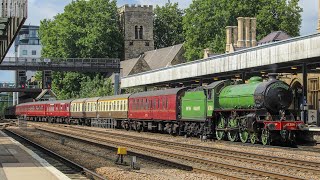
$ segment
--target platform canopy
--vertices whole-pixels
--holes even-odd
[[[9,50],[9,49],[14,42],[15,39],[19,31],[27,18],[27,5],[28,1],[26,0],[0,0],[0,62],[1,64],[3,60]]]

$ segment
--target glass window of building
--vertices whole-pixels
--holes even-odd
[[[36,55],[36,53],[37,55],[36,50],[32,50],[32,55]]]
[[[24,55],[28,55],[28,54],[27,50],[23,50],[22,53]]]
[[[37,31],[35,30],[30,30],[30,37],[37,37]]]

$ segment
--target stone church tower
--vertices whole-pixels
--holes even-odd
[[[130,5],[125,5],[119,8],[121,32],[122,30],[124,37],[124,53],[123,58],[124,60],[129,59],[136,58],[142,53],[147,51],[154,50],[153,27],[153,7],[145,5],[144,6],[138,5],[139,6],[134,5],[128,6]]]

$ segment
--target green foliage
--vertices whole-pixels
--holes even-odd
[[[64,73],[58,72],[60,73],[57,72],[53,73],[52,89],[56,94],[58,99],[65,99],[76,98],[80,97],[81,85],[82,80],[85,78],[85,75],[80,73],[72,72]]]
[[[13,94],[11,93],[5,93],[7,94],[1,93],[1,96],[2,102],[0,102],[0,116],[4,115],[4,112],[5,108],[10,107],[8,106],[12,106],[12,98]]]
[[[123,46],[123,37],[119,29],[119,21],[116,3],[114,0],[76,0],[66,6],[63,13],[59,14],[52,19],[46,19],[41,21],[39,33],[42,45],[43,45],[42,53],[42,57],[80,58],[120,58]],[[89,84],[96,79],[94,74],[84,74],[72,72],[54,72],[53,77],[52,88],[57,95],[59,99],[65,99],[74,98],[82,96],[82,88],[86,88],[85,84]],[[99,83],[92,82],[96,87],[92,87],[92,91],[93,91],[106,86]],[[100,80],[104,80],[103,76],[98,76]],[[101,94],[100,89],[98,94]],[[110,89],[105,91],[111,91]]]
[[[81,82],[81,86],[80,97],[84,98],[85,97],[98,97],[103,96],[112,95],[113,93],[112,83],[110,79],[106,79],[99,75],[96,75],[95,77],[91,79],[91,78],[87,76],[85,80]]]
[[[155,48],[162,48],[179,44],[184,42],[183,31],[182,20],[183,14],[183,10],[179,9],[178,7],[178,3],[166,3],[165,6],[160,7],[158,4],[154,10],[155,15],[154,22],[154,32]]]
[[[210,48],[215,53],[223,53],[225,50],[225,26],[237,26],[237,17],[257,17],[257,39],[260,40],[260,39],[273,31],[281,30],[286,32],[292,36],[298,36],[301,23],[301,14],[302,10],[298,4],[299,0],[193,0],[192,4],[186,9],[184,18],[183,19],[183,24],[185,40],[186,58],[190,61],[202,58],[203,54],[203,49]]]

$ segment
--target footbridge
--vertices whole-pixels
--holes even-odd
[[[0,82],[0,93],[5,92],[18,92],[35,93],[41,93],[42,89],[38,86],[34,85],[26,85],[26,87],[24,88],[22,88],[16,85],[16,83],[12,82]]]
[[[302,73],[305,75],[304,80],[304,84],[306,81],[306,74],[310,72],[320,72],[320,33],[308,35],[263,45],[242,50],[231,53],[219,55],[186,63],[164,68],[132,75],[121,78],[121,88],[156,86],[176,86],[187,85],[193,82],[209,83],[219,79],[239,77],[245,79],[251,76],[256,75],[261,76],[261,73],[277,72],[280,73]]]
[[[27,4],[28,0],[0,0],[0,63],[1,63],[9,50],[9,49],[13,43],[19,31],[27,18],[27,13],[28,9]]]
[[[116,58],[40,58],[26,57],[20,58],[10,57],[6,57],[0,65],[0,70],[20,70],[41,71],[43,70],[62,71],[89,72],[116,73],[120,71],[120,60]]]

